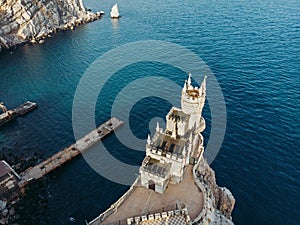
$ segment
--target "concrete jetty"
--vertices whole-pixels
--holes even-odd
[[[69,161],[80,154],[81,152],[86,150],[93,145],[98,142],[104,137],[116,129],[124,123],[124,122],[114,117],[113,117],[95,129],[82,138],[77,141],[73,144],[55,154],[49,158],[37,165],[33,167],[28,168],[27,170],[20,174],[21,179],[18,184],[22,189],[29,181],[36,180],[40,178],[59,167],[63,164]]]
[[[4,113],[0,114],[0,126],[10,121],[19,116],[22,116],[31,111],[37,107],[37,103],[31,102],[32,101],[28,101],[16,108],[11,110],[7,110],[7,108],[2,104],[4,103],[0,103],[0,107]]]

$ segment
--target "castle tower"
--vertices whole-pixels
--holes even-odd
[[[172,108],[166,117],[166,133],[170,135],[172,139],[177,139],[177,137],[181,137],[185,135],[188,130],[188,123],[190,116],[182,111],[182,110],[175,107],[172,107]]]
[[[206,75],[200,87],[193,87],[191,81],[191,74],[189,74],[188,79],[185,83],[183,88],[182,90],[181,103],[181,107],[184,113],[189,114],[190,116],[189,125],[189,129],[193,129],[193,128],[197,129],[200,127],[200,123],[202,115],[202,110],[204,106],[206,94]]]
[[[146,156],[144,159],[139,171],[141,185],[146,188],[154,190],[155,192],[162,193],[166,190],[168,183],[180,183],[183,179],[185,169],[189,163],[194,165],[199,161],[203,154],[202,142],[197,141],[196,137],[202,137],[200,133],[205,127],[205,120],[201,117],[205,99],[206,91],[205,93],[206,76],[201,86],[202,87],[193,87],[191,77],[190,73],[188,78],[185,82],[182,92],[181,103],[182,108],[172,107],[166,117],[166,127],[164,131],[157,122],[155,135],[154,133],[153,139],[148,135],[146,147]]]

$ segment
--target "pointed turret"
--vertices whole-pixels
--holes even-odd
[[[156,132],[159,132],[160,128],[159,126],[159,122],[157,122],[156,128]]]
[[[206,80],[207,76],[205,74],[201,87],[202,91],[202,95],[206,95]]]
[[[184,84],[182,91],[182,93],[186,93],[187,89],[187,81],[185,81]]]
[[[200,87],[195,86],[195,87],[192,86],[191,75],[189,72],[188,77],[188,78],[183,87],[187,86],[187,90],[186,91],[182,91],[181,102],[181,107],[184,113],[189,114],[191,117],[189,121],[189,129],[191,129],[195,128],[195,129],[199,128],[202,114],[202,110],[205,102],[206,92],[206,76],[204,76],[204,79]]]
[[[191,85],[191,73],[188,74],[188,79],[187,81],[188,89]]]
[[[150,134],[148,134],[147,143],[149,146],[151,143],[151,141]]]

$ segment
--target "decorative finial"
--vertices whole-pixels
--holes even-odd
[[[191,86],[191,73],[189,73],[188,76],[188,80],[187,81],[188,87]]]
[[[151,141],[150,134],[148,134],[147,143],[149,146],[151,143]]]
[[[160,128],[159,126],[159,122],[157,122],[156,128],[156,132],[159,132]]]
[[[182,91],[186,91],[187,89],[186,81],[187,82],[185,79],[183,90],[182,88]]]
[[[201,87],[202,91],[202,95],[206,94],[206,81],[207,77],[205,74]]]

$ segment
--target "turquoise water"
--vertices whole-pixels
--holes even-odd
[[[8,124],[0,130],[0,140],[1,152],[12,152],[18,155],[27,152],[38,152],[48,156],[74,142],[72,127],[72,104],[75,91],[81,77],[91,63],[106,52],[123,44],[143,40],[162,40],[172,42],[185,47],[195,53],[206,62],[217,78],[224,94],[227,110],[227,127],[225,139],[219,154],[212,165],[216,172],[218,184],[228,187],[233,193],[237,201],[233,214],[235,224],[245,225],[262,224],[300,224],[299,204],[300,192],[300,108],[300,2],[295,0],[285,1],[198,1],[194,0],[180,1],[150,1],[118,0],[122,18],[115,24],[107,15],[114,1],[98,2],[88,0],[85,5],[94,10],[103,10],[107,12],[103,19],[77,28],[73,31],[61,32],[41,45],[26,45],[20,48],[0,53],[0,98],[10,109],[29,99],[39,104],[39,109]],[[126,191],[127,187],[109,181],[92,170],[83,158],[78,158],[48,176],[47,187],[47,210],[42,214],[36,215],[34,207],[29,208],[22,224],[83,224],[85,219],[90,220],[111,205]],[[96,120],[98,124],[108,119],[113,97],[129,82],[141,77],[157,74],[173,74],[172,79],[180,85],[182,81],[182,71],[157,63],[146,62],[129,66],[118,72],[106,86],[103,91],[104,101],[97,101]],[[148,98],[138,102],[131,111],[130,124],[133,134],[144,139],[149,131],[146,121],[153,117],[164,117],[170,106],[165,101],[153,98]],[[124,146],[112,135],[103,141],[114,156],[125,162],[138,166],[143,158],[143,152],[132,151]],[[209,111],[207,106],[203,111],[208,123],[208,127],[204,135],[208,137],[210,128]],[[77,220],[72,223],[67,218],[71,216]],[[34,223],[31,215],[35,215],[38,219]]]

